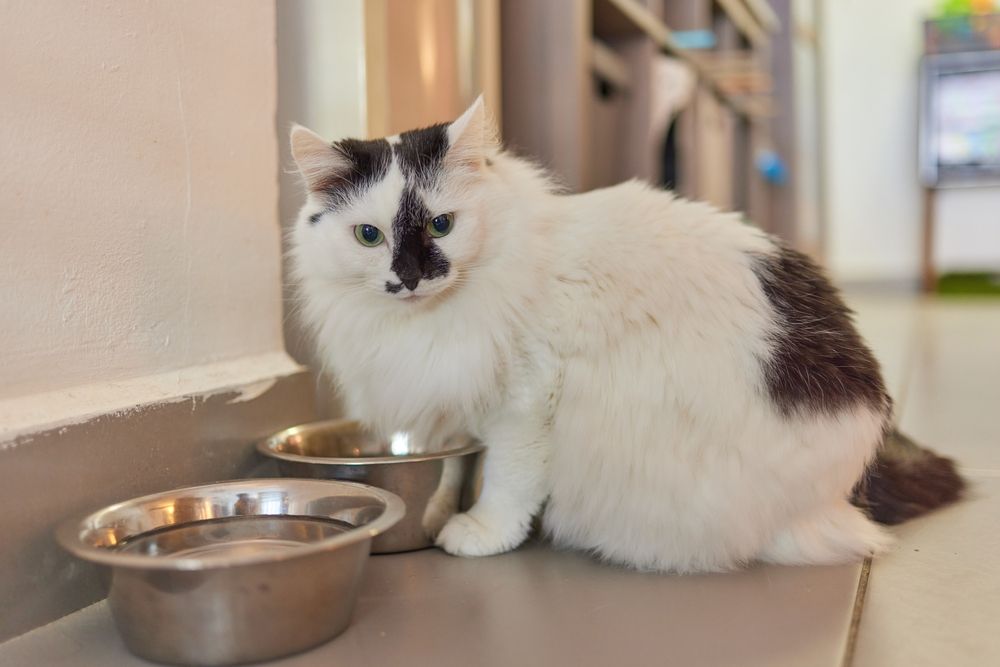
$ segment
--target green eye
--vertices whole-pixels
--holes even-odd
[[[454,220],[453,214],[449,213],[437,216],[426,225],[426,229],[429,235],[435,238],[439,238],[447,235],[452,231]]]
[[[376,227],[366,224],[354,226],[354,234],[357,240],[363,245],[369,247],[375,247],[381,244],[384,240],[384,234]]]

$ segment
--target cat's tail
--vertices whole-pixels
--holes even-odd
[[[953,461],[919,445],[907,436],[894,429],[887,436],[865,476],[855,488],[852,502],[865,509],[871,518],[882,524],[893,525],[921,515],[958,500],[962,495],[965,488],[965,482],[958,472]]]

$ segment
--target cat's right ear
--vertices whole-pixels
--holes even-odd
[[[481,94],[468,109],[455,121],[448,126],[447,134],[449,145],[444,162],[450,167],[466,168],[475,171],[481,169],[498,147],[498,134],[496,126],[486,109],[483,96]]]
[[[339,180],[350,168],[350,164],[344,155],[321,137],[303,126],[294,124],[290,135],[291,151],[299,171],[309,189],[313,191],[324,189],[332,181]]]

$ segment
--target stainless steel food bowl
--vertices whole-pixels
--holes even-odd
[[[341,633],[349,623],[372,538],[394,525],[404,514],[403,502],[390,492],[360,484],[300,479],[258,479],[217,483],[151,495],[120,503],[64,524],[56,531],[59,542],[76,556],[111,568],[109,603],[117,626],[128,648],[137,655],[158,662],[193,665],[226,665],[270,659],[311,648]]]
[[[387,553],[420,549],[433,545],[433,538],[450,516],[471,506],[477,496],[483,447],[468,438],[450,440],[441,451],[423,452],[421,443],[414,442],[406,433],[398,433],[388,440],[376,438],[364,430],[358,422],[349,420],[333,420],[307,424],[286,429],[259,443],[257,448],[263,455],[275,458],[281,475],[358,481],[386,489],[400,496],[406,504],[406,516],[395,527],[375,539],[372,546],[373,553]]]

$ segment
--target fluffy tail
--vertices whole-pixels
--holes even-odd
[[[897,524],[958,500],[965,489],[965,482],[957,471],[953,461],[922,447],[896,430],[892,430],[887,436],[865,476],[855,488],[852,501],[856,505],[865,509],[871,518],[880,523],[890,525]]]

